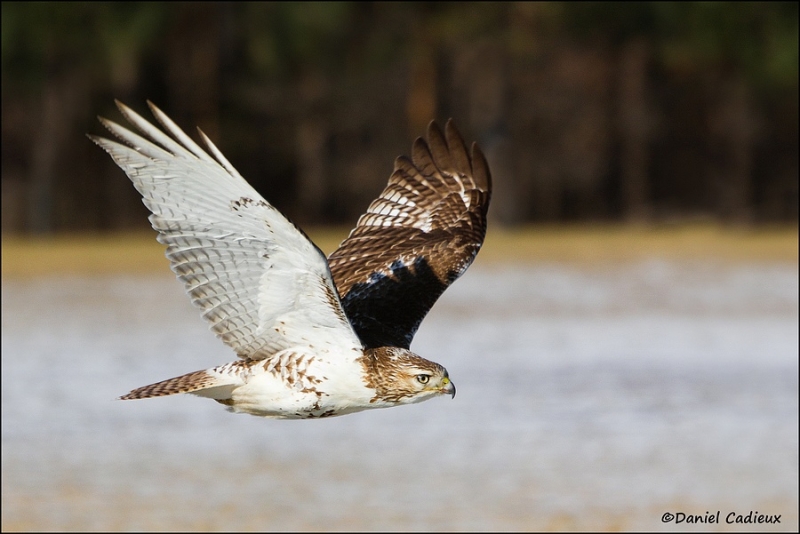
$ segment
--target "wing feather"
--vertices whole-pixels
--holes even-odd
[[[95,136],[89,137],[110,154],[116,163],[126,172],[151,212],[150,223],[159,232],[158,240],[167,246],[166,254],[175,273],[215,334],[242,358],[263,359],[281,350],[314,344],[315,350],[328,349],[337,354],[350,350],[361,352],[361,343],[344,314],[325,257],[307,237],[255,191],[201,132],[202,137],[213,157],[192,140],[153,104],[147,102],[158,121],[171,137],[118,101],[119,110],[144,136],[135,133],[109,120],[99,119],[122,143]]]
[[[444,290],[468,268],[482,244],[486,229],[486,218],[491,192],[491,179],[486,159],[474,143],[470,154],[452,121],[447,121],[444,134],[434,122],[429,125],[427,142],[419,137],[412,145],[411,158],[398,157],[386,188],[368,208],[348,237],[328,259],[347,316],[366,347],[397,346],[408,348],[421,321]]]

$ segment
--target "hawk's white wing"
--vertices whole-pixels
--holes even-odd
[[[281,350],[298,346],[308,346],[340,352],[361,349],[361,344],[344,314],[324,255],[308,238],[252,188],[202,132],[202,137],[213,157],[196,144],[161,111],[148,101],[154,115],[173,139],[118,101],[119,110],[147,139],[101,117],[101,122],[116,136],[129,146],[94,136],[89,137],[108,152],[129,177],[152,213],[150,220],[160,242],[167,245],[167,253],[172,269],[184,284],[194,304],[201,309],[212,330],[242,358],[263,359]]]

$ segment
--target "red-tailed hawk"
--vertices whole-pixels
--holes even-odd
[[[492,184],[486,160],[474,143],[470,154],[451,120],[443,133],[433,121],[429,126],[427,143],[419,137],[413,144],[411,159],[398,157],[387,187],[369,207],[350,234],[328,259],[306,236],[254,190],[200,130],[207,153],[150,102],[150,109],[168,135],[119,102],[119,109],[141,135],[101,117],[100,122],[125,144],[90,135],[126,173],[152,213],[150,220],[177,276],[215,334],[236,352],[239,360],[135,389],[121,399],[136,399],[186,393],[214,399],[236,412],[276,418],[315,418],[419,402],[443,394],[455,396],[455,387],[445,368],[408,350],[418,326],[442,292],[467,269],[483,243]]]

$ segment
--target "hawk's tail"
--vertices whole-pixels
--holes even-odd
[[[123,400],[129,400],[165,396],[184,393],[190,393],[219,400],[230,399],[233,389],[242,383],[235,380],[230,375],[226,376],[219,373],[217,369],[197,371],[135,389],[118,399]]]

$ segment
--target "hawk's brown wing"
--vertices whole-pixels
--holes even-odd
[[[444,290],[468,268],[481,246],[486,232],[486,218],[491,192],[491,179],[487,163],[480,149],[473,142],[471,156],[452,121],[448,121],[444,132],[432,121],[428,128],[428,143],[419,137],[413,144],[411,161],[403,155],[397,159],[387,186],[378,198],[372,202],[348,237],[328,258],[331,270],[346,313],[352,325],[366,347],[393,346],[408,348],[421,321]]]

